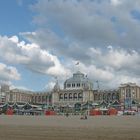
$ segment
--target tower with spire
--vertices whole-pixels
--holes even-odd
[[[52,98],[52,102],[53,106],[55,102],[56,104],[59,100],[60,86],[58,80],[57,76],[56,78],[55,76],[56,81],[54,86],[53,89]]]

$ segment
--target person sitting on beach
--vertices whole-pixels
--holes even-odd
[[[85,115],[80,118],[81,119],[86,120],[87,119],[87,115]]]
[[[70,114],[66,113],[66,117],[70,116],[68,115]]]

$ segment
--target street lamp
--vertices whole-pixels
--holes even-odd
[[[132,108],[132,104],[133,106],[132,102],[135,96],[134,89],[131,96],[131,110]]]
[[[125,111],[125,94],[123,90],[123,103],[124,101],[123,106],[123,111]]]
[[[90,114],[89,111],[90,113],[89,102],[86,102],[88,103],[88,115]]]

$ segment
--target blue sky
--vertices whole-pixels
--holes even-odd
[[[40,91],[41,90],[47,90],[51,89],[55,83],[55,77],[58,77],[59,82],[63,87],[63,82],[69,77],[78,69],[85,74],[87,74],[93,82],[98,80],[101,84],[101,88],[116,88],[122,83],[129,82],[133,82],[140,84],[139,70],[140,66],[140,51],[139,47],[140,25],[140,4],[139,0],[103,0],[105,1],[97,0],[92,1],[90,0],[85,1],[83,0],[50,0],[1,0],[0,3],[0,83],[7,83],[14,87]],[[74,65],[78,61],[79,63],[78,68]],[[96,82],[94,86],[96,89]]]
[[[33,14],[30,10],[29,5],[34,3],[36,1],[34,0],[26,0],[19,4],[18,0],[1,0],[0,3],[0,15],[1,19],[0,21],[1,25],[0,29],[1,35],[9,35],[18,34],[20,32],[29,31],[27,30],[32,30],[34,29],[34,25],[32,23],[32,18]]]
[[[5,36],[5,35],[11,37],[9,36],[17,35],[21,32],[31,31],[35,29],[35,25],[32,22],[33,14],[30,9],[30,4],[31,6],[34,2],[35,4],[35,0],[27,0],[23,1],[13,0],[1,0],[0,3],[0,35]],[[12,81],[13,84],[18,87],[36,90],[40,90],[44,89],[45,84],[47,83],[48,79],[47,77],[41,74],[37,74],[24,68],[22,65],[13,65],[11,66],[15,66],[20,72],[22,76],[22,80],[14,81]],[[4,63],[6,62],[2,61],[0,62],[4,62]]]

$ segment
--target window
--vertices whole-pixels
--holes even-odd
[[[77,93],[74,93],[74,99],[77,99]]]
[[[74,84],[73,82],[72,87],[75,87],[75,83]]]
[[[80,87],[80,83],[77,83],[77,87]]]
[[[45,102],[45,96],[42,96],[42,102]]]
[[[41,102],[41,96],[38,97],[38,102]]]
[[[117,99],[116,96],[116,94],[114,93],[112,94],[112,98],[113,100]]]
[[[63,99],[63,94],[60,94],[59,96],[59,100]]]
[[[71,84],[67,84],[68,89],[70,86],[71,88]]]
[[[82,97],[82,93],[79,93],[78,96],[79,99],[83,98]]]
[[[37,101],[37,96],[35,96],[35,104]],[[23,96],[22,97],[23,99]]]
[[[82,83],[82,87],[85,87],[85,83]]]
[[[68,99],[67,98],[67,93],[65,93],[64,96],[64,100]]]
[[[69,99],[72,99],[72,93],[69,93]]]
[[[48,96],[45,96],[45,100],[47,103]]]
[[[10,94],[10,101],[13,101],[13,96],[14,95]]]

